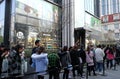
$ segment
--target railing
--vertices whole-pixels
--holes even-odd
[[[48,72],[51,70],[44,70],[46,71],[34,72],[26,73],[19,75],[14,75],[16,76],[9,75],[9,74],[8,72],[8,76],[5,76],[1,78],[0,79],[18,79],[18,78],[27,76],[31,75],[35,75],[39,73],[46,72],[46,75],[48,75]],[[105,72],[106,68],[105,67],[106,62],[107,61],[103,60],[103,71],[102,76],[107,76],[107,74]],[[117,70],[117,65],[116,60],[119,59],[120,59],[120,57],[116,57],[114,60],[114,66],[113,64],[114,69],[112,70]],[[88,64],[87,63],[85,67],[84,65],[84,69],[86,69],[86,74],[85,75],[86,79],[89,79],[88,71],[87,66],[88,68]],[[63,73],[63,69],[62,68],[60,73]],[[71,67],[73,66],[70,66],[67,68]],[[77,66],[77,65],[76,64],[76,66]]]

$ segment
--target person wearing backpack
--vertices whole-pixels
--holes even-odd
[[[32,50],[32,51],[31,55],[35,53],[36,53],[38,47],[40,47],[40,40],[36,40],[35,42],[35,46]],[[29,63],[31,66],[32,62],[32,58],[31,57]]]
[[[60,59],[58,55],[54,52],[53,52],[49,54],[48,55],[48,62],[49,60],[48,69],[49,75],[49,79],[53,79],[51,78],[54,77],[54,79],[60,79],[59,76],[60,70],[61,68],[60,63]]]

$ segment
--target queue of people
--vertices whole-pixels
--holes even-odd
[[[5,47],[5,45],[1,44],[0,49],[0,69],[1,67],[0,72],[0,76],[1,78],[3,74],[5,77],[11,76],[12,77],[8,79],[13,79],[12,76],[16,76],[22,74],[22,70],[25,70],[21,67],[22,63],[24,57],[22,55],[24,54],[22,54],[24,50],[24,46],[19,44],[14,47],[14,49],[10,50],[10,49]],[[18,77],[17,79],[22,79]]]
[[[100,44],[96,47],[92,46],[94,45],[89,45],[86,50],[85,50],[83,45],[79,46],[78,45],[72,46],[71,47],[65,46],[58,51],[59,52],[52,51],[49,53],[46,52],[45,48],[40,45],[40,40],[36,40],[35,43],[35,47],[32,49],[29,64],[30,64],[32,68],[34,68],[37,75],[37,79],[44,79],[45,74],[49,73],[49,79],[60,79],[60,72],[63,71],[63,74],[62,79],[68,79],[74,77],[79,76],[82,78],[84,78],[85,77],[84,72],[84,66],[87,66],[88,75],[91,76],[91,72],[93,72],[93,76],[97,76],[97,74],[102,74],[103,69],[104,65],[104,61],[108,62],[107,63],[105,68],[109,68],[111,69],[114,65],[115,63],[113,62],[119,63],[118,59],[114,59],[117,57],[117,50],[114,46],[113,48],[106,46],[108,47],[102,48]],[[17,45],[11,49],[11,50],[5,47],[4,44],[1,44],[0,47],[0,76],[4,75],[3,74],[7,76],[16,76],[22,74],[24,74],[25,70],[25,67],[23,67],[23,63],[25,65],[23,62],[25,61],[24,48],[24,46],[20,44]],[[20,77],[16,79],[23,79]],[[13,79],[12,77],[11,79]]]

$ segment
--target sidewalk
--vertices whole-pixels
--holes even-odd
[[[109,69],[105,71],[105,76],[100,75],[94,76],[88,76],[88,79],[120,79],[120,66],[118,66],[117,65],[116,70],[112,70],[111,68],[111,70]],[[78,75],[76,78],[71,78],[74,79],[80,79],[80,78]],[[45,79],[49,79],[47,74],[46,76],[45,74]],[[62,74],[60,74],[60,79],[62,79]],[[81,79],[86,79],[86,76],[85,78],[81,78]]]
[[[106,70],[105,75],[107,76],[96,75],[98,76],[89,76],[89,78],[87,79],[120,79],[120,66],[117,66],[116,70],[111,70],[113,69],[109,70],[111,69]]]

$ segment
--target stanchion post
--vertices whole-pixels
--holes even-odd
[[[117,65],[116,60],[118,58],[115,58],[114,61],[114,70],[118,71],[116,69],[116,63]]]
[[[103,72],[102,76],[107,76],[105,73],[105,64],[104,66],[105,62],[105,59],[103,59]]]
[[[86,79],[88,79],[88,63],[86,66]]]

